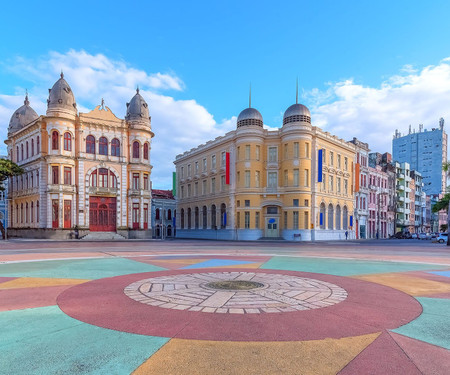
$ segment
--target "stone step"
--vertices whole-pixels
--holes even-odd
[[[126,238],[119,234],[115,232],[91,232],[80,239],[85,240],[125,240]]]

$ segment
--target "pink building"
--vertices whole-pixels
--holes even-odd
[[[368,207],[369,213],[367,238],[388,238],[388,224],[387,226],[388,219],[387,215],[388,209],[388,177],[387,173],[383,171],[381,166],[378,165],[374,168],[370,167],[368,168],[369,174],[369,188]]]

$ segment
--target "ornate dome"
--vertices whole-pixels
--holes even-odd
[[[77,109],[75,100],[74,95],[68,83],[65,81],[63,73],[61,73],[61,77],[53,86],[49,91],[49,97],[47,101],[48,105],[47,110],[47,115],[51,110],[59,111],[68,112],[76,114]]]
[[[253,125],[263,127],[263,118],[259,111],[254,108],[249,107],[249,108],[244,109],[239,115],[237,119],[237,127]]]
[[[294,122],[306,122],[310,124],[311,124],[311,115],[309,110],[306,106],[296,103],[298,104],[291,105],[285,112],[283,118],[283,125]]]
[[[148,105],[144,99],[139,93],[139,88],[137,88],[136,93],[133,97],[129,103],[127,103],[127,107],[126,120],[143,120],[148,121],[150,116],[149,117],[149,112]]]
[[[17,109],[12,116],[10,122],[9,121],[8,133],[14,133],[33,121],[39,118],[39,115],[30,107],[30,103],[28,99],[28,95],[27,94],[24,101],[24,105]]]

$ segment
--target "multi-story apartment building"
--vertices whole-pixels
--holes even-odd
[[[396,169],[397,182],[396,187],[397,202],[396,211],[396,232],[401,231],[405,232],[410,231],[411,221],[411,204],[412,198],[414,201],[414,193],[411,189],[410,164],[403,162],[403,163],[393,162]]]
[[[368,238],[387,238],[392,233],[389,233],[388,220],[388,214],[387,216],[389,201],[388,180],[388,176],[386,172],[384,172],[381,166],[377,164],[376,168],[368,167],[369,177],[369,201]]]
[[[176,206],[176,201],[171,190],[164,190],[152,189],[151,214],[151,220],[153,231],[153,238],[158,238],[162,239],[175,237],[175,228]]]
[[[423,217],[427,215],[423,214],[426,209],[426,195],[423,190],[423,185],[422,176],[420,172],[412,170],[411,173],[412,184],[411,185],[411,189],[414,190],[414,213],[412,211],[411,216],[413,216],[413,213],[415,218],[411,217],[411,223],[413,220],[414,233],[421,233],[426,231],[427,222],[423,221]]]
[[[345,231],[352,236],[353,214],[353,161],[355,157],[355,146],[312,125],[310,112],[304,105],[294,104],[284,112],[282,128],[275,130],[264,130],[262,114],[254,108],[249,107],[239,114],[235,130],[177,156],[175,161],[177,181],[177,237],[253,240],[265,237],[301,240],[345,239]]]
[[[409,130],[409,134],[403,136],[396,130],[393,141],[393,159],[400,163],[407,162],[412,170],[416,170],[422,174],[423,181],[424,185],[423,189],[427,195],[434,194],[439,194],[446,191],[446,176],[442,169],[443,163],[447,161],[447,135],[444,130],[444,119],[441,118],[438,127],[431,130],[432,131],[423,130],[423,125],[419,125],[419,132]]]
[[[77,227],[81,236],[93,232],[111,232],[128,237],[151,237],[150,217],[149,210],[151,202],[150,161],[150,148],[152,133],[148,105],[138,91],[128,104],[125,119],[117,118],[103,103],[88,113],[78,113],[74,95],[69,85],[62,75],[50,90],[46,115],[39,116],[31,107],[27,95],[23,106],[15,111],[9,123],[7,144],[9,158],[25,169],[24,175],[10,179],[9,192],[10,214],[8,218],[9,236],[52,237],[66,238]]]
[[[361,141],[356,138],[354,138],[349,142],[355,145],[356,156],[355,157],[355,163],[356,169],[359,173],[359,179],[355,173],[355,178],[358,178],[358,184],[355,184],[355,189],[354,193],[355,197],[355,210],[354,210],[356,238],[366,239],[367,237],[369,212],[368,208],[369,200],[369,172],[368,168],[369,158],[369,149],[368,144]]]

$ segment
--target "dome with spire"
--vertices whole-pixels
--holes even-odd
[[[144,99],[139,92],[139,88],[137,88],[136,93],[133,97],[129,103],[127,103],[127,107],[126,120],[130,121],[137,120],[143,120],[148,121],[150,116],[149,117],[149,112],[148,105]]]
[[[8,133],[14,133],[21,129],[28,124],[35,120],[39,118],[39,115],[30,107],[30,103],[28,99],[28,95],[27,93],[24,101],[24,105],[17,109],[12,116],[10,122],[9,121]]]
[[[250,107],[245,109],[239,114],[239,115],[237,119],[237,127],[253,125],[263,127],[263,118],[260,112],[254,108]]]
[[[64,78],[64,74],[61,72],[60,78],[53,86],[49,91],[49,97],[47,101],[48,105],[47,110],[47,114],[52,111],[67,112],[76,114],[77,109],[75,100],[74,95],[69,85]]]
[[[306,122],[310,124],[311,124],[311,115],[309,110],[306,106],[297,103],[292,105],[285,111],[283,118],[283,125],[294,122]]]

